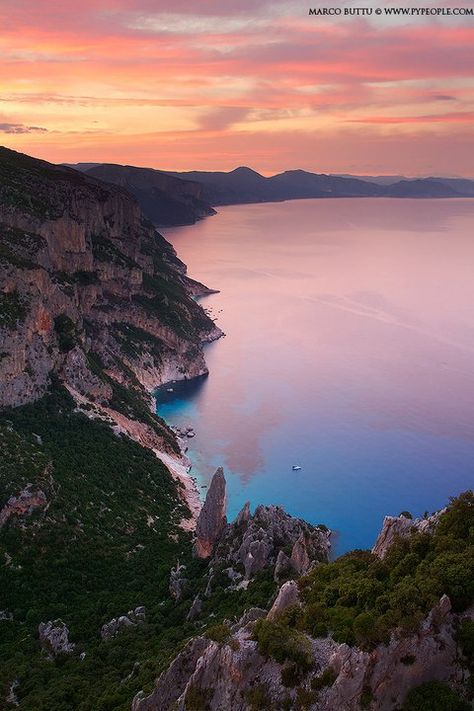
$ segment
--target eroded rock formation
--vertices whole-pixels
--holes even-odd
[[[413,519],[408,516],[402,514],[396,517],[392,516],[385,516],[382,528],[372,549],[372,553],[383,559],[389,549],[398,538],[403,538],[409,536],[412,532],[428,533],[432,532],[445,510],[445,508],[429,517],[420,519]]]
[[[144,218],[134,198],[120,187],[107,184],[67,168],[55,166],[1,147],[0,154],[0,235],[2,244],[0,270],[0,407],[21,405],[39,398],[46,393],[54,377],[62,380],[81,406],[86,405],[88,415],[93,416],[91,405],[106,418],[137,420],[137,408],[147,409],[153,404],[148,392],[161,383],[198,376],[207,372],[201,347],[203,342],[218,337],[220,332],[192,297],[210,291],[186,277],[186,269],[171,246]],[[154,448],[176,453],[179,449],[174,434],[150,412],[146,418]],[[120,387],[125,387],[133,397],[126,397]],[[124,423],[119,421],[118,426],[130,433]]]
[[[220,466],[216,471],[207,492],[205,501],[197,521],[196,532],[196,540],[194,546],[194,552],[197,557],[202,558],[209,558],[212,554],[215,544],[218,540],[226,523],[226,483],[223,470]]]
[[[313,668],[300,679],[297,688],[311,691],[311,681],[318,679],[324,670],[331,669],[332,675],[307,707],[313,711],[360,711],[362,696],[372,699],[366,707],[380,711],[393,711],[411,688],[429,680],[445,680],[455,684],[463,680],[465,673],[461,665],[454,633],[454,616],[448,599],[444,595],[414,634],[406,635],[395,632],[388,645],[380,645],[372,652],[365,652],[355,647],[336,643],[331,638],[317,639],[307,638],[313,658]],[[188,709],[187,700],[194,698],[206,699],[207,708],[211,711],[230,709],[234,711],[251,711],[251,691],[258,687],[268,709],[281,708],[284,702],[288,708],[299,708],[296,700],[297,689],[282,685],[282,665],[261,655],[252,636],[252,630],[258,615],[246,615],[232,628],[233,638],[227,642],[219,644],[203,637],[193,639],[156,682],[155,690],[146,698],[142,692],[135,698],[132,707],[132,711],[184,711]],[[286,583],[286,590],[294,589]]]
[[[43,508],[47,505],[47,499],[45,493],[40,489],[34,490],[31,486],[27,486],[16,496],[11,496],[0,511],[0,529],[10,520],[21,519],[32,514],[35,510]]]
[[[247,503],[232,524],[226,525],[216,547],[210,566],[215,570],[223,567],[228,569],[229,578],[237,585],[240,580],[242,585],[267,567],[273,567],[276,579],[288,573],[296,577],[307,571],[312,564],[327,560],[330,547],[330,531],[325,528],[313,526],[302,520],[291,516],[278,506],[258,506],[252,516]],[[285,549],[291,552],[291,558],[285,554]]]
[[[62,620],[56,619],[57,620],[40,623],[38,629],[40,645],[46,653],[49,659],[53,659],[61,654],[69,654],[74,651],[75,645],[69,641],[69,630]]]

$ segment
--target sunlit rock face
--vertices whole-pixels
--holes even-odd
[[[106,184],[70,169],[52,165],[6,149],[0,149],[0,407],[21,405],[39,398],[47,391],[53,378],[61,379],[75,396],[103,405],[118,399],[114,383],[133,389],[148,407],[152,402],[147,392],[167,380],[191,378],[207,372],[201,344],[218,337],[220,332],[192,297],[209,292],[206,287],[189,279],[172,246],[145,220],[135,199],[121,187]],[[167,430],[165,439],[172,441],[175,437]]]

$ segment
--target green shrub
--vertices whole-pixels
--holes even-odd
[[[373,694],[372,690],[369,686],[365,685],[362,690],[360,698],[360,705],[363,710],[369,707],[373,700]]]
[[[266,711],[271,708],[271,702],[268,694],[267,687],[263,684],[258,684],[246,692],[246,700],[250,707],[251,711]]]
[[[276,662],[283,663],[287,661],[292,662],[303,671],[307,671],[312,667],[313,661],[311,646],[308,640],[303,634],[280,623],[271,621],[266,619],[261,619],[256,622],[253,633],[253,637],[257,642],[260,653],[267,657],[272,657]]]
[[[318,691],[325,687],[332,686],[337,678],[337,674],[332,666],[327,666],[324,670],[320,675],[312,678],[311,683],[311,688],[316,691]]]
[[[205,635],[207,638],[221,644],[226,643],[230,639],[231,635],[231,630],[227,624],[221,623],[223,624],[217,624],[210,627],[206,630]]]
[[[308,711],[310,707],[314,705],[317,700],[318,693],[313,690],[302,687],[298,687],[296,694],[296,708],[299,711]]]
[[[23,298],[16,291],[10,292],[0,292],[0,328],[13,328],[19,322],[25,319],[27,312],[26,304]]]
[[[207,711],[210,707],[210,701],[212,698],[213,693],[211,689],[203,689],[196,687],[198,686],[191,685],[186,692],[185,701],[187,711]]]
[[[303,675],[301,668],[297,666],[296,662],[286,662],[283,666],[281,670],[281,682],[284,687],[289,688],[293,688],[297,686],[300,682]]]
[[[78,337],[75,324],[70,317],[65,314],[61,314],[54,318],[54,326],[58,339],[59,349],[63,352],[68,352],[78,343]]]
[[[410,691],[407,695],[401,711],[470,711],[471,707],[468,703],[462,700],[457,693],[450,688],[447,684],[437,681],[433,681],[424,684]]]
[[[323,636],[330,633],[336,641],[359,645],[363,648],[370,650],[380,643],[387,643],[392,630],[398,627],[408,632],[416,630],[420,622],[445,593],[449,596],[455,611],[461,611],[469,606],[474,598],[474,494],[470,490],[451,501],[433,534],[414,533],[407,538],[398,540],[389,550],[384,560],[380,560],[367,551],[354,551],[342,556],[333,562],[319,565],[299,582],[304,603],[297,625],[313,636]]]
[[[474,621],[465,621],[459,627],[456,638],[458,643],[461,648],[463,655],[467,658],[470,668],[474,669]]]

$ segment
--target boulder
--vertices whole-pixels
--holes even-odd
[[[189,622],[195,621],[201,613],[202,609],[202,602],[200,598],[199,593],[194,599],[186,619]]]
[[[274,578],[275,582],[279,582],[280,578],[288,574],[292,570],[291,562],[290,558],[285,554],[283,550],[280,550],[278,554],[277,559],[275,565],[274,574]]]
[[[61,654],[69,654],[74,651],[75,645],[69,641],[69,629],[62,620],[58,619],[40,624],[38,628],[39,636],[39,640],[42,648],[46,653],[49,659],[53,659]]]
[[[144,606],[139,606],[134,609],[129,611],[126,615],[122,615],[109,621],[102,626],[100,634],[102,639],[106,641],[116,636],[119,632],[128,627],[134,627],[146,621],[146,610]]]
[[[288,607],[300,604],[299,593],[297,584],[293,579],[284,583],[280,589],[276,598],[267,616],[267,619],[272,620],[276,618],[280,613]]]
[[[291,565],[296,575],[300,576],[308,572],[311,562],[308,552],[305,533],[302,532],[293,547],[291,555]]]

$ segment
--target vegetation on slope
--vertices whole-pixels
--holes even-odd
[[[13,621],[0,621],[0,698],[5,698],[12,682],[18,678],[17,695],[25,711],[115,711],[129,709],[134,694],[142,688],[149,689],[160,670],[167,665],[181,645],[196,632],[196,625],[185,621],[194,594],[203,584],[204,562],[192,559],[190,537],[177,523],[190,514],[179,498],[168,471],[152,453],[125,437],[116,435],[106,424],[89,419],[77,410],[67,392],[58,388],[35,404],[6,411],[0,418],[0,443],[3,449],[0,470],[0,507],[29,484],[45,492],[49,506],[21,518],[11,519],[0,531],[0,609],[13,613]],[[265,604],[275,587],[264,575],[246,590],[228,594],[218,584],[212,597],[205,602],[204,619],[212,612],[216,621],[239,613],[251,604]],[[71,630],[70,640],[76,644],[75,653],[52,661],[46,660],[38,641],[38,623],[61,618]],[[147,608],[147,623],[119,633],[115,639],[101,641],[101,625],[141,604]],[[189,591],[178,605],[170,598],[168,587],[170,570],[178,559],[188,567]]]
[[[291,639],[295,629],[306,632],[313,637],[323,637],[329,634],[336,640],[370,650],[380,643],[387,643],[391,633],[396,627],[408,632],[415,630],[421,621],[444,593],[448,595],[455,611],[461,612],[474,601],[474,494],[467,492],[452,500],[433,535],[418,533],[394,543],[383,562],[368,551],[357,550],[350,552],[331,563],[319,565],[299,582],[304,603],[300,609],[290,609],[275,623],[259,623],[256,628],[256,637],[263,652],[278,658],[271,651],[274,645],[279,649]],[[469,637],[469,631],[466,627],[465,636]]]

